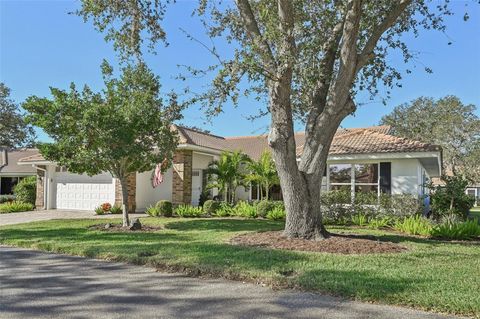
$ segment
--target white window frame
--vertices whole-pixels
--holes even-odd
[[[354,201],[355,195],[355,186],[360,185],[377,186],[377,197],[380,197],[380,162],[369,162],[367,163],[359,162],[357,163],[331,163],[327,164],[327,188],[326,186],[327,191],[331,191],[331,186],[339,186],[346,185],[344,186],[350,185],[351,191],[351,195],[352,201]],[[377,164],[377,183],[355,183],[355,165],[367,165],[370,164]],[[330,183],[330,165],[350,165],[350,173],[351,179],[350,183]]]

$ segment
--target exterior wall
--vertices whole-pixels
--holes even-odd
[[[136,174],[134,173],[135,174],[130,174],[127,179],[128,191],[128,212],[133,214],[136,210]],[[122,204],[122,189],[120,181],[117,178],[115,181],[115,204],[121,206]]]
[[[173,174],[172,183],[173,187],[172,194],[172,200],[173,204],[191,204],[192,186],[192,162],[193,152],[190,150],[179,150],[174,154],[173,161]]]
[[[241,200],[246,201],[250,200],[250,189],[249,187],[245,189],[246,188],[239,186],[236,191],[236,196],[237,200]]]
[[[141,173],[137,173],[136,180],[136,211],[144,211],[148,206],[153,205],[160,200],[167,200],[172,201],[172,187],[173,169],[169,168],[163,175],[164,179],[162,183],[154,189],[152,183],[152,178],[153,170]]]
[[[391,162],[392,194],[405,194],[420,195],[421,189],[420,185],[422,184],[421,178],[421,174],[422,166],[417,159],[399,159],[397,160],[392,160]]]

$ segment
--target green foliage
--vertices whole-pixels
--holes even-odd
[[[352,216],[351,219],[352,224],[359,226],[366,226],[368,222],[368,218],[365,214],[359,213]]]
[[[408,103],[395,107],[391,114],[382,117],[382,124],[391,125],[396,135],[436,145],[441,145],[443,152],[443,161],[447,169],[456,174],[461,173],[480,182],[480,168],[478,164],[480,160],[480,119],[476,112],[476,106],[472,104],[464,104],[457,96],[447,96],[437,100],[426,97],[420,97]]]
[[[223,202],[221,202],[218,208],[215,212],[215,215],[219,217],[224,217],[233,216],[235,212],[234,213],[234,209],[231,204]]]
[[[433,227],[431,221],[418,215],[416,216],[407,217],[401,220],[396,221],[394,225],[395,229],[402,232],[413,235],[430,236]]]
[[[257,205],[256,204],[257,211],[257,215],[260,217],[266,217],[269,212],[276,208],[280,208],[284,210],[284,205],[282,201],[272,201],[262,200],[264,201],[259,201]]]
[[[431,190],[431,205],[434,216],[439,217],[453,213],[460,215],[464,220],[468,216],[469,210],[474,206],[475,199],[465,193],[465,190],[470,181],[461,176],[443,176],[442,179],[445,183],[445,185],[428,185]]]
[[[234,206],[233,210],[233,214],[236,216],[248,218],[256,218],[257,216],[257,209],[255,206],[244,201],[240,201]]]
[[[146,209],[145,213],[153,217],[157,217],[161,215],[160,212],[160,208],[155,205],[149,205]]]
[[[208,215],[215,215],[216,211],[220,208],[220,204],[218,201],[212,200],[206,200],[203,206],[204,213]]]
[[[356,214],[360,214],[364,215],[369,219],[381,219],[384,217],[388,217],[392,219],[402,219],[406,217],[415,215],[421,212],[421,203],[417,197],[409,194],[401,195],[397,195],[381,194],[379,198],[377,193],[356,193],[354,204],[351,200],[351,192],[344,190],[335,190],[327,192],[321,192],[322,215],[325,223],[335,225],[345,225],[350,223]]]
[[[203,207],[203,206],[206,201],[211,199],[211,194],[209,190],[207,189],[202,191],[199,197],[199,200],[198,205]]]
[[[30,211],[34,209],[35,208],[34,204],[17,201],[13,201],[11,202],[7,202],[0,204],[0,213],[8,213],[21,212]]]
[[[446,220],[438,225],[434,226],[431,232],[431,236],[437,238],[455,240],[467,240],[478,237],[480,236],[480,225],[478,220],[471,220],[460,222],[457,220]]]
[[[221,154],[218,160],[210,162],[206,171],[208,183],[207,185],[207,189],[217,188],[225,201],[233,204],[235,201],[235,197],[236,189],[241,186],[246,187],[248,186],[245,179],[244,165],[250,160],[247,155],[239,151],[232,152],[224,151]]]
[[[102,65],[102,73],[104,81],[104,89],[96,94],[86,85],[80,92],[72,82],[69,91],[51,88],[52,99],[29,96],[23,106],[29,113],[29,120],[36,126],[40,127],[53,139],[52,143],[39,144],[40,151],[45,158],[67,168],[71,172],[92,175],[107,171],[120,180],[124,189],[128,192],[128,184],[126,180],[130,174],[151,170],[159,163],[172,158],[177,145],[178,137],[175,131],[171,129],[172,122],[182,117],[175,96],[171,96],[166,106],[161,96],[159,79],[142,62],[124,67],[119,78],[114,78],[112,68],[105,60]],[[123,204],[128,208],[128,198],[123,198]]]
[[[116,205],[116,204],[111,207],[110,212],[112,214],[122,214],[122,207],[120,205]]]
[[[171,217],[173,214],[173,206],[171,202],[167,200],[161,200],[156,203],[156,207],[158,208],[160,214],[166,217]]]
[[[249,172],[245,177],[246,181],[253,183],[259,186],[260,192],[260,196],[261,200],[269,200],[269,191],[271,187],[275,185],[279,185],[279,179],[277,171],[270,151],[265,150],[261,155],[258,161],[250,160],[247,165],[247,168]]]
[[[30,146],[34,142],[35,134],[33,127],[28,124],[16,103],[10,99],[10,89],[2,82],[0,82],[0,147],[13,148],[23,146]]]
[[[393,225],[395,220],[389,217],[384,217],[382,218],[374,218],[368,221],[368,227],[374,229],[380,229],[389,227]]]
[[[203,215],[203,211],[202,207],[196,207],[189,205],[180,205],[175,208],[175,212],[178,216],[183,217],[200,217]]]
[[[11,202],[15,200],[15,195],[0,195],[0,204],[3,203],[7,202]]]
[[[94,211],[96,215],[104,215],[106,213],[102,207],[100,206],[99,206],[95,208]]]
[[[271,210],[267,212],[266,218],[270,220],[285,220],[286,216],[286,212],[285,211],[281,206],[277,205]]]

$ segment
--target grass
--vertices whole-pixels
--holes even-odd
[[[297,288],[328,293],[359,300],[401,305],[432,311],[480,317],[480,295],[477,290],[480,285],[480,245],[474,243],[442,242],[404,236],[379,230],[337,227],[329,229],[335,232],[373,234],[384,240],[396,242],[409,248],[407,252],[398,254],[346,255],[286,251],[234,246],[227,244],[229,238],[243,232],[283,229],[283,222],[262,220],[142,218],[142,223],[154,226],[162,225],[166,228],[157,232],[139,233],[109,232],[87,229],[91,225],[98,224],[99,220],[56,220],[0,227],[0,244],[25,247],[54,252],[148,265],[167,270],[188,272],[193,275],[204,275],[250,281],[261,281],[273,286]]]

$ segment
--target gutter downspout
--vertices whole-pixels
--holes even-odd
[[[44,202],[43,209],[46,210],[47,208],[48,190],[48,179],[47,174],[48,174],[47,170],[35,165],[36,164],[32,164],[32,168],[33,167],[38,170],[42,171],[45,173],[44,178]]]

